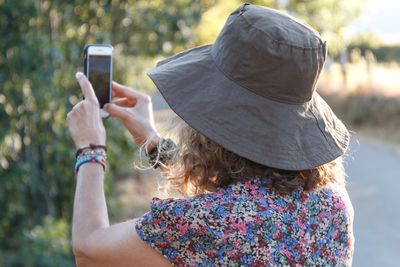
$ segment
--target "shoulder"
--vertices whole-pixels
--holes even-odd
[[[143,218],[143,223],[149,222],[150,220],[158,223],[162,223],[171,222],[178,223],[182,221],[186,221],[191,219],[205,217],[215,209],[220,204],[220,200],[224,197],[224,193],[219,192],[209,194],[203,194],[187,198],[169,198],[163,199],[157,198],[153,198],[150,204],[150,210]]]
[[[330,204],[334,210],[340,211],[345,214],[348,219],[352,220],[354,216],[354,211],[350,198],[346,189],[345,186],[330,186],[325,188],[321,189],[319,193],[326,202]]]
[[[190,262],[201,261],[207,258],[207,253],[209,248],[202,245],[207,240],[215,240],[210,243],[214,244],[219,236],[216,236],[210,227],[210,223],[213,221],[212,216],[216,201],[214,194],[208,195],[200,195],[195,197],[184,199],[162,199],[154,198],[151,202],[151,206],[150,211],[137,220],[136,227],[136,231],[141,239],[162,254],[171,262],[177,265]]]

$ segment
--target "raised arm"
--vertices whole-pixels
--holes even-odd
[[[102,165],[95,163],[86,163],[80,166],[77,176],[77,180],[73,214],[72,237],[73,249],[78,267],[87,266],[170,266],[168,261],[160,254],[149,246],[138,237],[135,230],[135,221],[133,220],[111,226],[109,224],[106,201],[104,193],[104,171]],[[67,117],[69,130],[77,148],[87,147],[91,144],[106,145],[106,136],[104,126],[100,117],[99,105],[91,85],[83,74],[78,73],[77,78],[86,99],[76,104]]]

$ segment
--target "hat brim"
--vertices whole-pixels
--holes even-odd
[[[310,169],[332,161],[345,153],[349,144],[349,132],[318,93],[314,93],[312,100],[303,104],[290,104],[277,102],[258,95],[240,86],[225,76],[215,65],[212,55],[212,45],[207,45],[188,50],[160,62],[155,69],[151,70],[148,74],[155,84],[173,111],[193,128],[225,148],[245,158],[270,167],[288,170],[301,170]]]

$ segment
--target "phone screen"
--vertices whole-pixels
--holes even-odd
[[[99,102],[101,109],[107,103],[109,103],[110,99],[110,89],[111,83],[110,79],[111,63],[111,57],[103,55],[89,55],[89,80],[91,83]]]

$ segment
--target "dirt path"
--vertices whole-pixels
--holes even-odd
[[[351,149],[347,163],[347,171],[349,176],[348,183],[348,188],[355,211],[355,221],[354,228],[356,241],[355,245],[354,266],[399,266],[400,258],[400,193],[399,189],[400,183],[400,153],[393,149],[366,138],[360,138],[357,140],[353,138]]]

